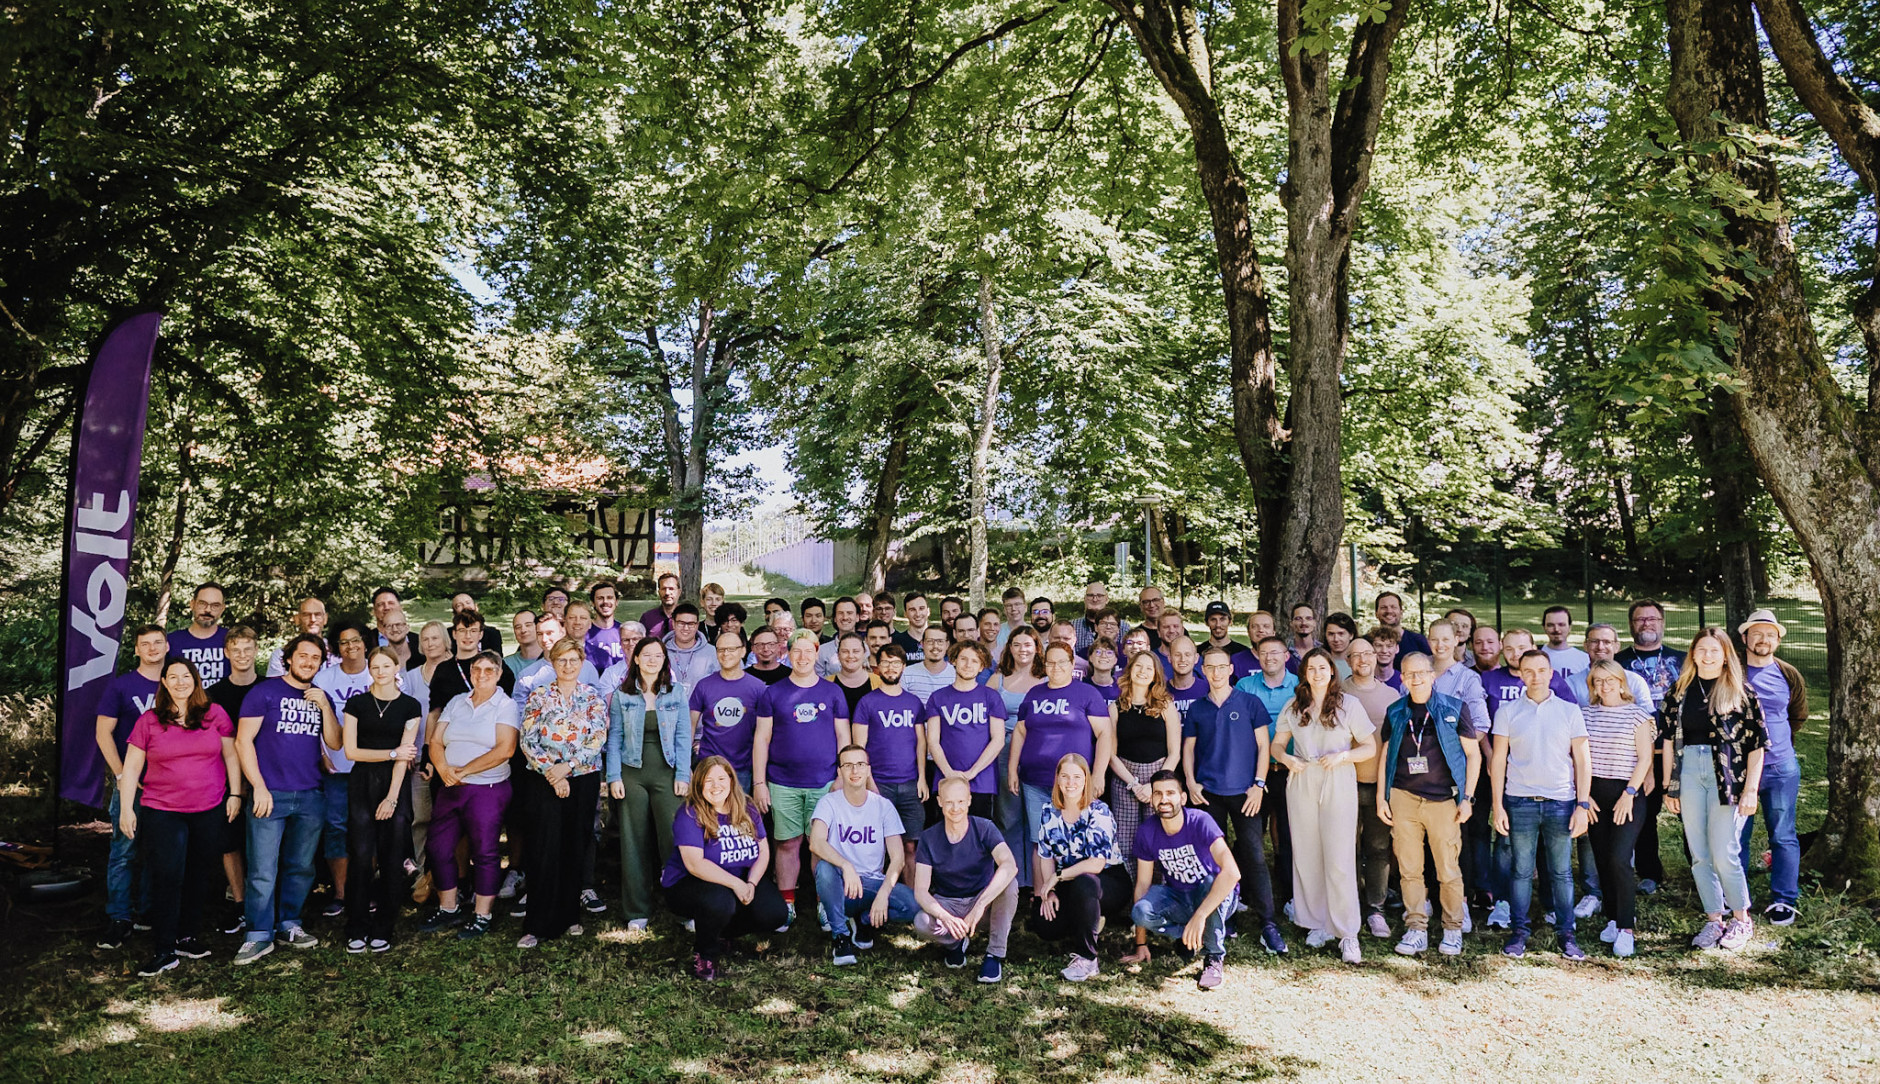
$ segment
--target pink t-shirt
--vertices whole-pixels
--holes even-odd
[[[141,803],[148,807],[169,812],[190,813],[207,811],[223,803],[228,791],[228,777],[222,751],[222,739],[234,737],[235,727],[223,709],[213,703],[207,710],[200,730],[160,724],[152,710],[137,717],[128,744],[144,750],[147,759]]]

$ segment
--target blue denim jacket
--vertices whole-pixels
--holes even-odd
[[[1443,694],[1432,694],[1428,703],[1429,717],[1437,723],[1435,730],[1442,756],[1457,787],[1456,801],[1459,806],[1464,796],[1463,788],[1467,786],[1466,757],[1457,729],[1464,706],[1460,700]],[[1390,730],[1385,762],[1385,794],[1392,788],[1402,740],[1410,718],[1410,701],[1408,694],[1391,704],[1387,711],[1387,725]]]
[[[622,766],[641,767],[645,705],[643,695],[627,693],[622,689],[614,692],[609,701],[609,725],[604,764],[606,781],[610,783],[620,781]],[[693,749],[688,697],[689,690],[683,685],[675,685],[670,691],[657,695],[655,708],[661,748],[679,783],[689,783]]]

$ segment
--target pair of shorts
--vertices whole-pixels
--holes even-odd
[[[902,820],[904,840],[915,841],[926,825],[925,809],[918,795],[918,783],[914,781],[903,783],[888,783],[877,780],[876,785],[879,793],[897,812]]]
[[[771,805],[772,831],[776,840],[781,842],[807,835],[815,806],[821,798],[829,792],[833,783],[815,788],[799,788],[770,782],[769,787]]]

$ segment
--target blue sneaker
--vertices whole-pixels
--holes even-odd
[[[1512,958],[1519,958],[1524,956],[1527,942],[1527,934],[1517,933],[1509,937],[1502,948],[1503,954]]]
[[[966,951],[967,943],[963,940],[947,945],[945,960],[946,967],[956,969],[964,967],[966,960]]]
[[[1002,959],[989,954],[984,957],[977,981],[983,984],[995,984],[1000,982],[1003,976]]]
[[[1269,923],[1262,928],[1261,939],[1262,943],[1270,954],[1281,955],[1287,954],[1288,949],[1281,932],[1277,924]]]

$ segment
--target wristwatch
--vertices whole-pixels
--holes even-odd
[[[1263,790],[1267,790],[1267,780],[1255,778],[1254,782],[1254,786],[1258,787]]]
[[[1629,796],[1637,796],[1639,792],[1637,787],[1628,785],[1624,789],[1624,793]]]
[[[1473,800],[1472,795],[1466,794],[1462,795],[1460,800],[1462,803],[1473,804]]]
[[[1591,802],[1586,800],[1581,800],[1576,803],[1581,810],[1586,810],[1590,811],[1591,807]]]

